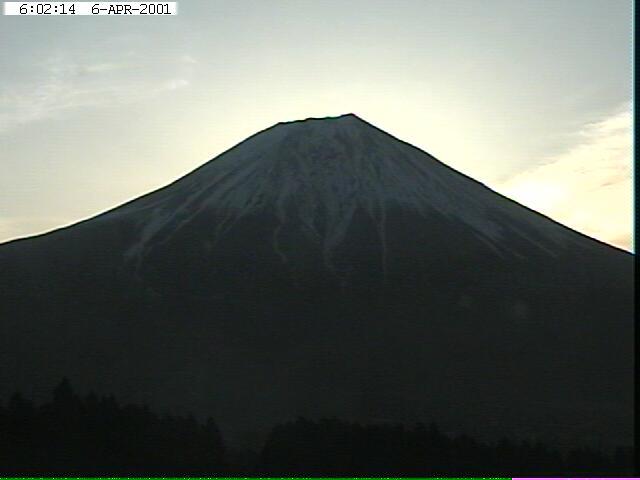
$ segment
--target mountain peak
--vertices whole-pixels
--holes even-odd
[[[307,123],[315,123],[322,122],[324,123],[351,120],[357,120],[363,122],[365,121],[353,113],[346,113],[335,116],[315,117],[309,117],[302,119],[280,122],[277,124],[282,125],[286,124]]]
[[[147,196],[141,201],[130,203],[117,214],[139,211],[141,231],[139,241],[127,251],[127,257],[142,262],[154,244],[167,241],[200,218],[209,227],[207,240],[213,244],[230,233],[233,227],[249,218],[265,218],[276,223],[267,229],[272,248],[285,265],[290,263],[288,250],[294,249],[292,239],[309,238],[320,247],[320,260],[328,270],[338,271],[333,259],[349,240],[350,230],[362,224],[375,224],[378,248],[386,252],[389,223],[386,218],[399,209],[412,214],[417,225],[427,221],[425,229],[432,236],[432,219],[445,219],[499,256],[511,249],[507,239],[514,236],[526,239],[522,256],[532,247],[551,255],[573,238],[563,227],[537,215],[528,213],[519,206],[502,198],[484,186],[446,166],[430,155],[388,134],[350,112],[336,117],[312,118],[280,123],[254,135],[168,187]],[[386,254],[381,255],[382,270],[386,271]],[[529,231],[538,232],[537,237],[530,237]]]

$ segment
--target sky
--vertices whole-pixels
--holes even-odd
[[[149,17],[79,16],[32,17],[0,16],[0,242],[40,233],[90,217],[175,180],[254,133],[281,121],[352,113],[437,157],[443,162],[519,202],[581,232],[633,252],[632,121],[632,4],[631,0],[181,0],[176,16]]]

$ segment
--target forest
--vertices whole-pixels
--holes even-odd
[[[112,396],[99,396],[93,393],[83,396],[76,394],[68,380],[64,378],[54,390],[51,400],[38,406],[18,392],[0,404],[0,475],[133,476],[187,475],[192,476],[549,476],[631,476],[634,470],[632,449],[619,448],[609,454],[586,447],[563,452],[544,444],[504,439],[492,444],[481,442],[465,435],[451,436],[442,433],[436,423],[405,426],[398,424],[361,424],[338,419],[313,420],[302,418],[274,426],[260,452],[237,451],[227,448],[214,419],[199,420],[194,417],[159,414],[142,405],[124,405]]]

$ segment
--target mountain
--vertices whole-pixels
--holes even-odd
[[[0,396],[19,389],[37,397],[66,375],[77,387],[115,393],[124,400],[147,401],[155,407],[214,416],[226,437],[237,444],[255,442],[274,424],[300,415],[311,418],[330,416],[366,421],[436,421],[447,430],[493,439],[503,435],[541,439],[555,445],[631,445],[633,436],[633,256],[565,227],[514,202],[351,114],[338,117],[281,123],[256,134],[169,185],[88,220],[57,231],[0,245]]]

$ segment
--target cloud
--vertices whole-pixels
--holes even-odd
[[[180,61],[183,63],[192,64],[197,64],[198,62],[194,57],[188,54],[185,54],[180,57]]]
[[[195,59],[187,55],[180,56],[161,65],[146,63],[138,57],[130,58],[126,55],[114,61],[87,61],[67,52],[58,52],[37,66],[38,71],[32,78],[19,84],[0,86],[0,133],[28,123],[58,116],[67,111],[85,107],[103,107],[127,104],[148,100],[164,92],[176,90],[189,86]]]
[[[99,73],[108,72],[120,69],[127,68],[126,64],[111,63],[107,62],[108,63],[99,63],[88,65],[83,68],[86,73]]]
[[[586,125],[575,135],[576,143],[562,153],[547,159],[544,163],[516,175],[496,187],[499,192],[572,228],[602,241],[632,251],[633,205],[632,164],[632,119],[631,106],[626,104],[607,117]]]
[[[189,86],[190,82],[183,78],[175,78],[167,81],[160,87],[160,91],[168,91],[175,90]]]

